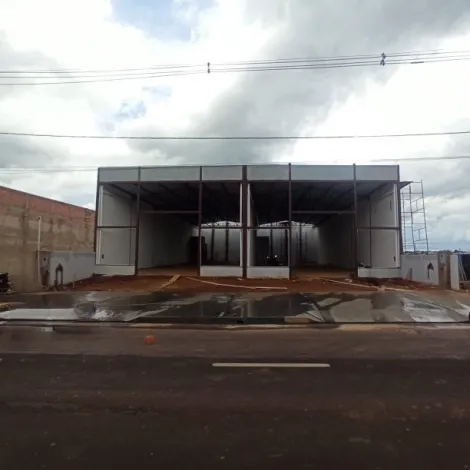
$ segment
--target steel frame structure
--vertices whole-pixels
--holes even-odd
[[[403,244],[402,251],[407,252],[429,252],[429,247],[428,234],[424,193],[423,180],[416,182],[410,182],[408,186],[403,188],[400,192],[400,199],[401,215],[400,219],[402,230],[402,234]]]
[[[152,205],[145,197],[146,190],[142,187],[144,183],[152,184],[156,182],[141,179],[143,167],[138,167],[138,180],[119,180],[118,184],[136,185],[136,193],[127,193],[136,203],[136,225],[99,225],[98,220],[98,210],[95,211],[95,229],[94,248],[96,253],[97,245],[97,233],[99,229],[114,228],[136,229],[135,244],[134,268],[137,275],[139,263],[139,243],[140,217],[142,213],[163,214],[182,216],[193,216],[197,218],[198,242],[198,272],[200,276],[202,263],[202,229],[207,228],[221,230],[241,230],[242,237],[241,250],[241,265],[244,279],[247,277],[248,259],[248,231],[264,228],[261,223],[249,224],[247,211],[249,197],[248,192],[249,185],[260,183],[286,183],[288,194],[288,213],[287,226],[271,226],[270,230],[288,230],[289,235],[288,248],[288,257],[289,277],[292,277],[292,227],[297,217],[309,217],[306,222],[299,222],[306,224],[315,216],[324,216],[320,222],[314,225],[320,225],[334,215],[353,215],[353,226],[354,268],[356,273],[359,266],[358,253],[358,231],[393,230],[398,232],[400,254],[403,254],[402,223],[402,199],[401,188],[409,184],[409,182],[400,182],[400,176],[398,166],[396,179],[361,179],[360,182],[381,185],[392,183],[397,185],[397,200],[399,227],[372,226],[364,227],[359,226],[358,219],[358,184],[356,164],[353,164],[353,180],[335,179],[322,180],[308,179],[292,179],[292,164],[288,162],[288,180],[269,179],[247,179],[247,168],[251,165],[241,165],[241,180],[217,181],[221,183],[239,183],[241,188],[240,198],[241,202],[240,226],[208,224],[204,222],[203,211],[205,187],[211,180],[203,181],[203,166],[199,166],[199,178],[182,182],[181,180],[165,180],[163,184],[196,184],[198,188],[197,209],[191,209],[142,209],[141,202]],[[309,184],[320,183],[333,185],[325,193],[325,197],[334,185],[352,183],[352,188],[347,191],[353,193],[353,201],[352,208],[338,210],[327,209],[297,210],[298,201],[293,200],[293,184],[299,183]],[[99,204],[100,186],[116,186],[111,182],[100,182],[98,177],[97,187],[96,208]],[[124,194],[126,191],[118,187]],[[345,192],[340,198],[344,198]]]

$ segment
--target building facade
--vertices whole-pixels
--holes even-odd
[[[269,165],[251,165],[100,168],[98,174],[96,225],[96,272],[104,274],[136,274],[139,270],[169,266],[193,266],[198,274],[204,276],[271,277],[290,277],[295,269],[305,264],[334,267],[357,272],[361,269],[381,270],[391,275],[400,270],[401,239],[400,188],[409,183],[400,181],[399,167],[395,165],[316,165],[275,164]]]

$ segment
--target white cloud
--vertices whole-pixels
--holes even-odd
[[[73,134],[100,134],[107,133],[143,135],[226,134],[361,134],[441,131],[470,127],[467,77],[470,71],[470,61],[379,68],[371,70],[343,70],[263,73],[246,75],[218,74],[74,85],[23,87],[0,87],[0,121],[4,130]],[[118,23],[110,0],[3,0],[0,4],[0,69],[127,68],[169,63],[217,63],[249,59],[370,53],[378,47],[399,50],[441,48],[446,50],[465,49],[470,39],[465,0],[450,0],[448,8],[440,10],[436,0],[416,0],[413,12],[405,0],[390,0],[381,10],[368,0],[346,18],[341,3],[333,0],[315,3],[293,0],[290,8],[281,0],[218,0],[209,8],[200,9],[197,0],[174,0],[177,19],[192,29],[189,41],[162,40],[132,26]],[[0,144],[4,165],[86,167],[105,165],[167,163],[173,161],[244,161],[278,159],[300,161],[360,163],[376,159],[436,156],[470,150],[470,138],[444,137],[376,140],[300,141],[293,145],[268,143],[217,143],[127,142],[120,140],[24,139],[1,137]],[[402,178],[423,179],[429,195],[428,212],[433,236],[440,241],[457,242],[469,237],[470,225],[464,216],[468,196],[459,173],[461,162],[438,163],[415,162],[403,165]],[[95,172],[40,173],[6,171],[1,181],[20,189],[89,206],[94,204]],[[126,119],[116,118],[123,105],[146,107],[144,115]],[[460,223],[458,231],[443,229],[443,223]],[[462,192],[460,202],[451,198],[458,186]]]

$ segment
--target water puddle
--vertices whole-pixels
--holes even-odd
[[[272,293],[262,293],[212,294],[208,293],[190,294],[159,292],[143,294],[108,292],[74,293],[55,293],[3,296],[1,301],[10,305],[9,309],[0,313],[0,320],[61,321],[123,322],[142,321],[221,322],[282,322],[285,316],[303,316],[316,323],[382,323],[405,322],[465,322],[469,321],[470,305],[445,295],[438,298],[429,298],[421,293],[393,292],[309,294],[290,293],[286,294]]]

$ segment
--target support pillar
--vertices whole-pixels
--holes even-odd
[[[203,195],[202,172],[202,165],[200,168],[200,173],[198,197],[198,276],[201,276],[202,256],[202,211]]]
[[[140,212],[141,190],[141,167],[139,167],[138,170],[137,194],[136,199],[136,217],[135,240],[135,275],[139,274],[138,273],[139,259],[139,248],[140,226]]]
[[[97,235],[98,219],[99,205],[103,202],[101,201],[100,200],[100,187],[99,176],[99,172],[98,170],[97,181],[96,189],[95,204],[94,229],[94,234],[93,249],[96,257],[97,249]]]
[[[247,278],[247,268],[248,260],[247,251],[248,229],[247,230],[248,223],[247,216],[248,194],[247,171],[247,167],[245,164],[242,168],[242,174],[241,197],[241,212],[242,234],[242,274],[243,278]]]
[[[291,163],[289,163],[288,168],[288,178],[289,176],[288,185],[288,245],[287,243],[288,249],[288,259],[289,275],[289,279],[292,279],[292,172]]]
[[[401,265],[401,256],[403,253],[403,247],[402,224],[402,214],[401,199],[400,176],[400,169],[398,165],[397,166],[397,180],[396,184],[397,198],[397,208],[399,231],[399,247],[400,253],[399,251],[400,259],[400,267]]]
[[[353,178],[354,176],[353,185],[354,209],[354,221],[353,226],[354,224],[353,237],[353,246],[354,268],[355,271],[353,276],[357,277],[359,263],[358,258],[358,212],[357,189],[356,164],[353,164]]]

